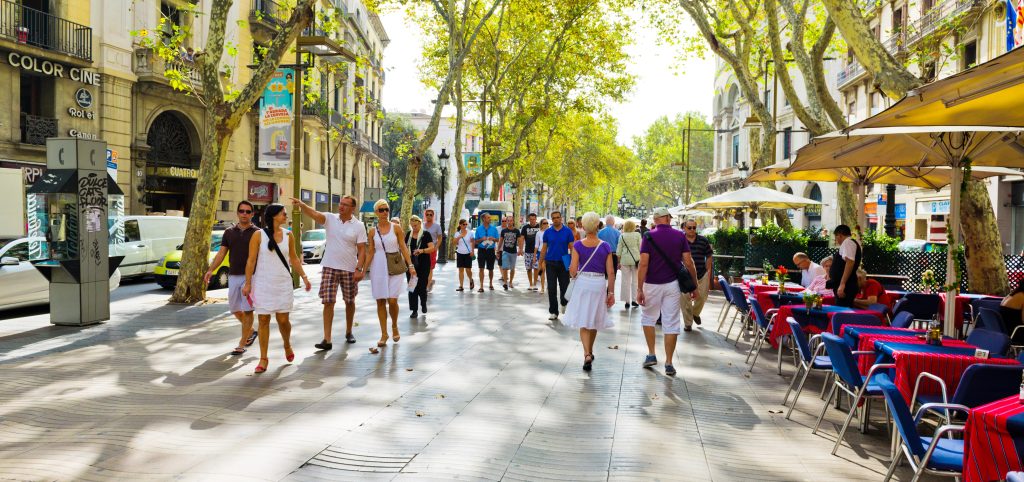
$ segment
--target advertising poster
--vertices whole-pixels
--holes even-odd
[[[258,167],[263,168],[288,168],[291,154],[291,134],[293,102],[293,96],[295,89],[295,77],[293,69],[277,69],[269,81],[264,91],[261,105],[259,123],[259,140]]]
[[[471,175],[482,173],[482,161],[480,153],[472,152],[463,153],[463,161],[467,172]],[[479,200],[482,192],[482,182],[477,182],[470,185],[467,190],[466,199],[469,200]]]
[[[1006,39],[1007,51],[1020,47],[1024,42],[1024,0],[1006,0]]]

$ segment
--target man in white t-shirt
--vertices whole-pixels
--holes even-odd
[[[801,270],[801,286],[806,288],[819,276],[824,276],[826,273],[824,268],[820,265],[812,261],[806,253],[798,252],[794,254],[793,259],[794,265]]]
[[[356,341],[352,333],[355,311],[355,300],[358,290],[358,284],[364,277],[362,266],[366,264],[366,248],[368,240],[365,226],[354,215],[357,204],[355,197],[346,195],[342,197],[338,210],[338,214],[319,212],[297,199],[291,198],[292,205],[299,206],[303,213],[325,227],[326,233],[325,249],[321,263],[322,270],[319,294],[323,304],[323,318],[324,336],[322,342],[314,345],[318,350],[329,350],[333,347],[331,339],[335,305],[339,286],[346,306],[346,341],[352,344]]]

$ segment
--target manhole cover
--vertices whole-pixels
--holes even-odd
[[[398,473],[412,460],[415,455],[408,456],[404,455],[392,455],[358,454],[333,446],[329,446],[307,462],[303,466],[314,466],[341,471],[387,473]]]

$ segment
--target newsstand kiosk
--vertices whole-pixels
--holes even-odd
[[[110,217],[123,215],[123,193],[107,172],[106,142],[73,138],[48,138],[47,143],[47,172],[27,191],[29,249],[29,261],[49,280],[50,322],[57,325],[83,326],[108,320],[110,315],[109,278],[124,257],[108,257]]]

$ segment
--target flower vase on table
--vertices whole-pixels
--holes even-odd
[[[937,284],[934,272],[929,269],[922,272],[920,282],[923,288],[922,291],[926,294],[931,294],[933,289]]]
[[[781,265],[776,268],[776,279],[779,284],[779,293],[782,294],[786,293],[786,284],[788,272],[787,268]]]

